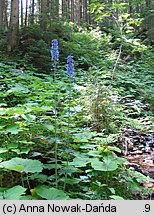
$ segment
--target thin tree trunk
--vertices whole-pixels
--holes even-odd
[[[19,22],[19,1],[17,0],[11,0],[11,8],[10,23],[9,31],[8,40],[8,50],[11,51],[17,46],[18,42],[18,38]]]
[[[48,19],[47,12],[47,0],[41,0],[41,26],[43,30],[46,30],[47,28],[47,23]]]
[[[90,10],[88,10],[88,24],[91,24],[91,17]],[[88,1],[88,7],[91,3],[91,0]]]
[[[70,20],[70,0],[67,0],[66,3],[66,16],[67,20]]]
[[[25,28],[27,26],[28,16],[28,0],[26,0],[26,4],[25,15]]]
[[[20,7],[21,9],[20,8],[21,12],[21,27],[23,27],[23,0],[21,0],[20,3]]]
[[[31,16],[30,20],[30,24],[34,24],[34,16],[35,4],[35,0],[32,0],[31,5],[31,15],[29,16]]]
[[[74,0],[71,0],[71,22],[74,22]]]
[[[88,22],[88,18],[87,15],[88,9],[87,0],[83,0],[83,22],[87,23]]]
[[[130,0],[129,1],[129,13],[132,18],[133,10],[133,8],[131,3],[133,2]]]
[[[80,0],[77,0],[76,3],[76,21],[79,26],[80,24]]]
[[[59,0],[55,0],[55,4],[54,2],[55,8],[55,19],[59,18]]]
[[[80,0],[79,3],[79,16],[80,22],[83,16],[81,15],[83,15],[82,12],[82,4],[83,6],[82,2],[83,4],[82,0]]]
[[[0,28],[2,29],[4,26],[4,15],[5,1],[4,0],[0,0]]]
[[[8,16],[7,12],[8,4],[8,0],[4,0],[5,3],[4,8],[4,25],[5,29],[8,29]]]
[[[64,19],[66,16],[66,0],[62,0],[62,15]]]

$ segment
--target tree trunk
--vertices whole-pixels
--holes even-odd
[[[47,23],[48,19],[47,12],[47,0],[41,0],[41,26],[43,30],[46,30],[47,28]]]
[[[88,12],[88,24],[91,24],[91,15],[89,9]],[[91,4],[91,0],[88,0],[88,6]]]
[[[64,19],[66,16],[66,0],[62,0],[62,15]]]
[[[78,25],[80,25],[80,21],[81,9],[80,0],[76,0],[76,14],[75,12],[76,16],[76,21]]]
[[[69,0],[66,0],[66,17],[68,21],[69,19],[69,10],[70,4]]]
[[[25,28],[27,26],[28,16],[28,0],[26,0],[26,4],[25,15]]]
[[[88,18],[87,15],[88,9],[87,0],[83,0],[83,22],[87,23],[88,22]]]
[[[55,19],[59,18],[59,0],[55,0],[54,7],[55,5],[54,9],[55,7]]]
[[[8,4],[8,0],[4,0],[5,3],[4,8],[4,28],[8,29],[8,16],[7,12]]]
[[[5,0],[0,0],[0,28],[1,30],[4,26],[4,12],[5,4]]]
[[[19,22],[19,1],[17,0],[11,0],[11,8],[10,23],[9,29],[8,42],[8,50],[11,51],[17,46],[18,42],[18,38]]]
[[[35,0],[32,0],[31,7],[31,11],[30,20],[30,24],[34,24],[34,16],[35,4]]]
[[[74,0],[71,0],[71,22],[74,22]]]
[[[20,4],[21,12],[21,27],[23,27],[23,0],[21,0],[20,2],[21,6]]]

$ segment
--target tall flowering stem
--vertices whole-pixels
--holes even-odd
[[[70,122],[71,108],[70,110],[71,104],[71,79],[73,79],[74,73],[74,61],[73,56],[69,55],[67,58],[66,73],[67,74],[70,86],[68,87],[70,87],[69,92],[69,96],[68,101],[69,99],[68,110],[68,122],[67,129],[68,127],[67,132],[67,146],[69,150],[70,136]],[[67,171],[65,174],[64,189],[65,192],[67,179],[68,178]],[[69,160],[67,156],[67,170],[69,166]]]
[[[52,67],[53,75],[53,79],[55,79],[55,75],[57,66],[57,64],[59,61],[59,57],[58,44],[58,40],[57,39],[53,39],[52,41],[51,48],[51,55]]]
[[[57,39],[53,39],[52,41],[51,48],[51,57],[52,67],[51,71],[52,69],[53,80],[55,80],[57,65],[57,64],[59,61],[59,56],[58,45],[58,41]],[[57,189],[58,185],[58,150],[57,135],[57,130],[58,124],[57,119],[58,121],[56,111],[56,105],[55,107],[55,170],[56,186]]]
[[[67,64],[66,69],[66,73],[68,76],[68,78],[73,78],[74,74],[74,63],[73,56],[69,55],[67,58]]]

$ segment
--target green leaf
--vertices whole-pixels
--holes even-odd
[[[94,170],[103,171],[107,171],[105,170],[104,169],[103,164],[104,163],[98,160],[100,159],[96,158],[93,158],[91,162],[91,165]]]
[[[18,144],[16,143],[10,143],[8,146],[9,151],[10,150],[13,149],[17,149],[18,148]]]
[[[99,157],[100,155],[100,151],[94,150],[89,150],[87,154],[88,156]]]
[[[37,181],[42,182],[46,182],[48,178],[48,176],[43,174],[38,173],[34,173],[36,174],[31,175],[30,180],[36,180],[37,178]]]
[[[101,171],[113,171],[117,169],[118,167],[117,163],[115,163],[117,162],[113,160],[113,159],[112,157],[112,161],[110,157],[107,156],[103,158],[105,160],[102,162],[98,160],[100,159],[96,158],[93,158],[92,162],[91,163],[92,167],[96,170]]]
[[[6,92],[10,93],[14,92],[15,94],[15,92],[22,93],[28,93],[29,91],[29,89],[24,86],[25,85],[19,84],[17,82],[17,84]]]
[[[98,146],[95,144],[86,144],[81,146],[80,145],[80,149],[92,149]]]
[[[67,200],[69,198],[64,192],[64,191],[54,188],[51,188],[47,186],[44,185],[36,187],[36,191],[37,195],[38,195],[43,198],[49,200]]]
[[[8,152],[8,149],[6,148],[0,148],[0,154]]]
[[[36,116],[35,115],[27,114],[23,114],[20,116],[23,116],[21,117],[27,121],[30,121],[31,122],[35,120],[36,118]]]
[[[6,128],[6,131],[11,133],[12,134],[17,134],[23,130],[23,128],[20,128],[17,124],[13,124],[9,126]]]
[[[133,179],[134,177],[138,183],[148,182],[152,182],[154,180],[148,176],[146,176],[141,173],[137,171],[132,171],[134,172],[130,171],[130,173]]]
[[[116,161],[115,161],[113,156],[107,156],[103,158],[103,163],[104,171],[113,171],[117,169],[118,167],[118,165]]]
[[[89,139],[93,137],[94,133],[92,132],[87,132],[83,133],[78,133],[73,135],[75,143],[76,142],[88,142]]]
[[[61,178],[60,181],[64,182],[71,185],[78,184],[81,180],[82,179],[76,178]]]
[[[120,196],[112,195],[109,197],[114,200],[124,200],[124,198]]]
[[[72,160],[74,161],[69,163],[70,165],[74,165],[76,167],[84,167],[89,163],[92,161],[88,159],[90,158],[84,157],[77,157]]]
[[[120,153],[121,153],[121,149],[115,146],[108,146],[108,149],[112,151],[114,151]]]
[[[0,164],[1,167],[6,169],[15,171],[19,172],[32,173],[41,172],[43,168],[43,164],[40,161],[36,160],[27,159],[17,158],[12,158],[12,159],[8,161],[2,162]]]
[[[55,129],[53,125],[51,124],[46,124],[44,125],[45,129],[48,129],[50,131],[54,131]]]
[[[13,149],[10,151],[15,152],[20,155],[21,154],[28,154],[30,150],[30,148],[22,148],[21,150],[19,149]]]
[[[19,199],[22,200],[37,200],[37,198],[35,197],[33,197],[29,195],[27,196],[23,196]]]
[[[21,196],[25,194],[26,188],[24,188],[20,186],[16,186],[14,187],[9,189],[3,192],[3,195],[1,192],[1,198],[5,200],[18,200],[22,197]]]

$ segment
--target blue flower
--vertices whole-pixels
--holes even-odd
[[[55,61],[58,62],[59,61],[59,57],[58,44],[58,40],[57,39],[53,39],[52,41],[51,50],[51,59],[53,63],[53,66]]]
[[[70,78],[74,76],[74,63],[73,56],[69,55],[67,58],[67,64],[66,69],[66,73],[68,76]]]

